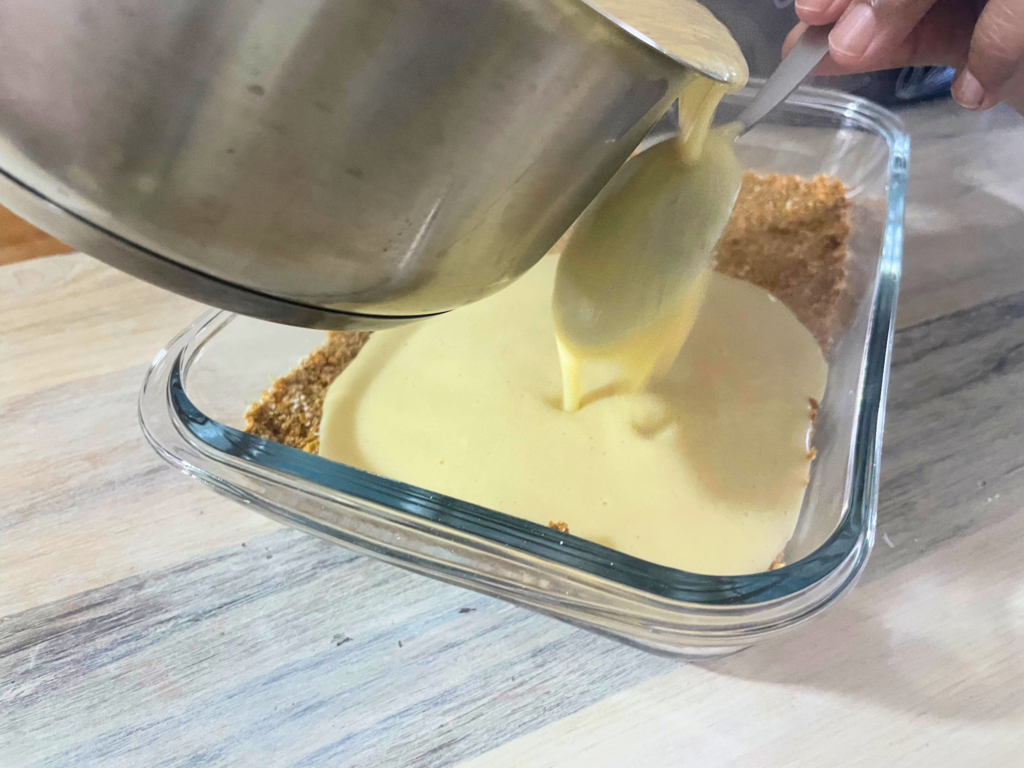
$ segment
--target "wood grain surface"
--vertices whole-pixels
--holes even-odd
[[[21,219],[4,207],[0,205],[0,266],[43,256],[69,253],[73,249]]]
[[[0,767],[95,766],[623,766],[1024,766],[1024,260],[1024,125],[1009,112],[967,116],[941,103],[906,114],[915,138],[903,290],[890,393],[876,549],[860,586],[827,614],[792,634],[728,659],[696,666],[655,657],[491,599],[415,576],[272,524],[163,465],[146,446],[136,424],[135,399],[143,371],[157,349],[200,312],[198,306],[126,277],[77,254],[0,268],[0,478]]]

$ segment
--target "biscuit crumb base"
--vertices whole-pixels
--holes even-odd
[[[324,399],[330,385],[355,357],[369,339],[370,334],[366,332],[330,332],[326,343],[311,353],[291,372],[274,382],[271,388],[265,391],[259,401],[251,405],[245,415],[245,432],[312,453],[319,452],[319,429]]]
[[[849,203],[844,185],[836,178],[821,175],[809,181],[799,177],[774,174],[765,176],[746,172],[733,213],[717,245],[716,269],[723,274],[747,281],[768,291],[787,306],[814,336],[825,351],[830,347],[840,297],[846,286],[846,242],[849,236]]]

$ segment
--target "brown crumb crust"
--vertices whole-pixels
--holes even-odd
[[[558,531],[562,533],[568,534],[570,532],[568,524],[562,521],[554,522],[556,521],[549,521],[548,527]]]
[[[716,267],[723,274],[745,280],[767,290],[786,305],[815,337],[824,350],[829,347],[840,297],[846,285],[846,244],[849,234],[849,203],[844,185],[834,177],[820,176],[810,180],[776,174],[763,176],[747,171],[732,215],[717,246]]]
[[[849,205],[842,182],[822,175],[812,180],[775,174],[764,176],[747,171],[732,216],[719,243],[716,255],[716,269],[721,273],[751,282],[771,292],[797,316],[824,348],[828,346],[840,296],[845,286],[845,263]],[[330,385],[364,346],[370,334],[358,332],[332,332],[324,345],[307,356],[294,370],[274,383],[246,413],[246,432],[313,453],[319,449],[319,428],[324,396]],[[817,402],[811,402],[812,420],[817,416]],[[557,530],[566,523],[552,523]]]
[[[330,332],[326,343],[311,353],[291,372],[274,382],[271,388],[265,391],[259,401],[251,405],[245,415],[245,432],[315,454],[319,448],[319,428],[325,394],[330,385],[355,357],[369,339],[370,334],[365,332]]]

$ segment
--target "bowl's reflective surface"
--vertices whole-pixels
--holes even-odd
[[[535,264],[620,166],[693,73],[577,0],[390,0],[218,0],[47,0],[6,0],[0,4],[0,198],[15,212],[78,248],[136,276],[219,307],[304,327],[379,328],[410,318],[447,311],[496,291]]]
[[[340,465],[241,433],[242,413],[261,391],[324,340],[324,333],[280,326],[221,313],[207,314],[177,338],[156,360],[141,394],[140,411],[146,435],[162,456],[195,477],[285,523],[404,567],[511,601],[653,650],[699,659],[729,653],[793,625],[821,610],[854,583],[865,563],[873,541],[881,431],[900,266],[903,207],[909,144],[897,118],[869,104],[830,92],[803,90],[738,144],[739,159],[751,170],[810,176],[828,172],[846,183],[853,206],[849,286],[830,358],[830,373],[814,439],[818,453],[796,533],[785,553],[788,566],[774,572],[735,577],[711,577],[658,566],[528,522]],[[749,92],[729,98],[720,116],[727,121],[749,98]]]

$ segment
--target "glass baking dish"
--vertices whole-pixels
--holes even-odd
[[[159,353],[143,384],[139,407],[143,432],[159,454],[186,473],[281,522],[374,557],[441,580],[491,595],[650,650],[699,660],[731,653],[800,623],[824,609],[857,581],[873,545],[882,429],[901,260],[903,212],[910,143],[897,116],[873,104],[841,93],[803,88],[766,121],[738,141],[737,152],[745,167],[764,173],[837,176],[848,186],[852,207],[849,275],[814,437],[817,453],[796,532],[785,552],[786,567],[765,573],[727,577],[700,575],[653,564],[549,528],[336,463],[241,432],[243,413],[262,391],[326,339],[323,332],[281,326],[220,312],[207,312]],[[749,88],[724,101],[719,119],[730,120],[757,90]]]

